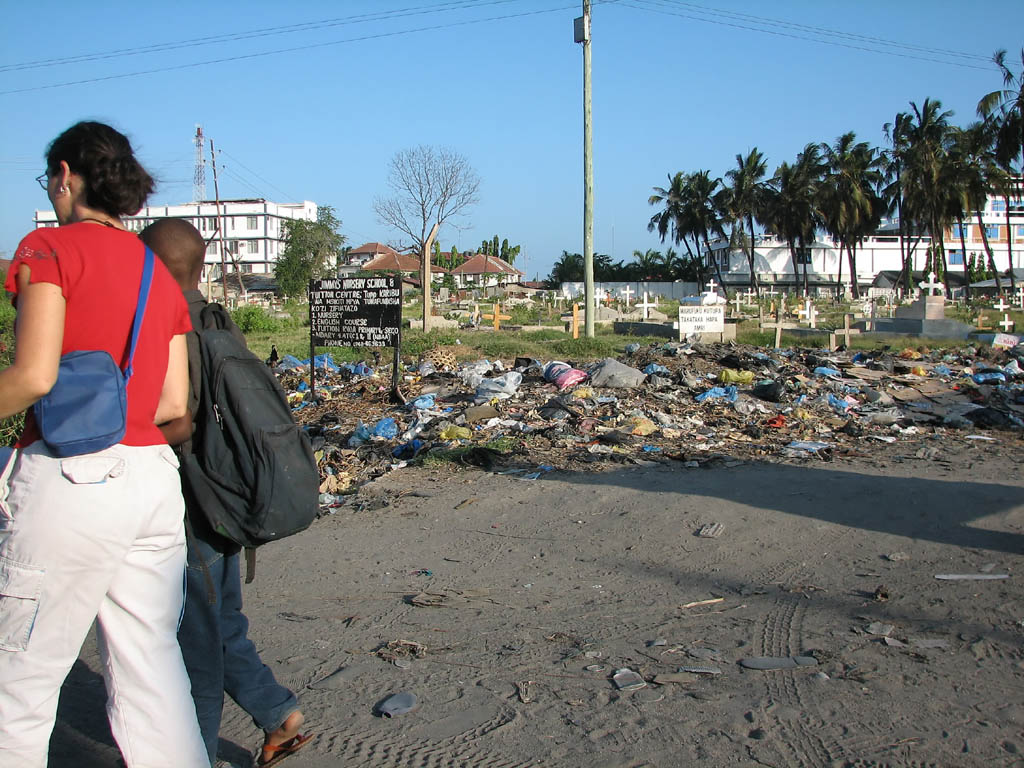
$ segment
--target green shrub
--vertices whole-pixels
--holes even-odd
[[[262,307],[253,305],[245,305],[234,310],[231,314],[232,319],[239,328],[243,334],[256,333],[272,333],[280,330],[281,324],[277,319],[273,317]]]
[[[401,354],[416,358],[425,352],[438,346],[455,345],[457,337],[454,329],[433,329],[425,334],[421,331],[411,329],[402,331]]]

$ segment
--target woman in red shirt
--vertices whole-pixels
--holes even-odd
[[[92,623],[96,620],[111,727],[127,766],[165,767],[209,766],[175,632],[182,608],[185,555],[184,510],[175,458],[156,425],[185,414],[188,383],[185,335],[191,327],[182,292],[159,260],[155,262],[151,288],[127,389],[127,429],[121,441],[108,449],[72,458],[55,458],[40,438],[30,407],[55,385],[60,356],[76,350],[106,350],[121,365],[126,358],[143,266],[144,245],[121,225],[120,216],[137,213],[154,187],[152,179],[135,158],[127,138],[106,124],[82,121],[61,134],[48,148],[44,186],[61,226],[34,230],[19,243],[5,287],[16,296],[16,361],[0,373],[0,418],[28,410],[25,429],[5,470],[7,488],[0,488],[0,768],[45,767],[60,686],[76,659]]]

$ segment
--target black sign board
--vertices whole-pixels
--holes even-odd
[[[310,281],[309,292],[311,331],[311,344],[321,346],[396,347],[400,344],[400,332],[402,297],[400,278],[392,275],[380,276],[323,279]]]

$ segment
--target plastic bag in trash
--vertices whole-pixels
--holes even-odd
[[[735,402],[738,398],[736,385],[730,385],[725,387],[715,386],[703,393],[696,396],[695,400],[702,403],[707,400],[724,398],[731,402]]]
[[[551,361],[543,367],[543,378],[549,382],[554,383],[557,376],[572,368],[568,363],[560,361]]]
[[[819,366],[814,369],[814,374],[820,376],[837,377],[841,376],[841,370],[823,366]]]
[[[631,389],[640,387],[646,378],[646,374],[639,370],[624,364],[612,358],[607,358],[597,363],[591,372],[591,383],[595,386],[602,387]]]
[[[765,401],[778,403],[782,401],[783,396],[785,392],[785,385],[780,381],[767,380],[759,382],[751,391],[752,396]]]
[[[308,361],[303,361],[292,355],[286,354],[281,359],[276,369],[285,371],[308,366]]]
[[[409,410],[428,410],[434,408],[435,404],[435,395],[431,393],[422,395],[408,403]]]
[[[409,460],[415,457],[423,447],[424,443],[418,439],[414,439],[396,447],[391,451],[393,456],[401,460]]]
[[[426,377],[436,372],[436,366],[429,360],[424,360],[419,364],[418,373],[422,377]]]
[[[372,436],[368,427],[360,420],[359,420],[353,433],[350,437],[347,443],[349,447],[357,447],[368,441]]]
[[[624,350],[626,355],[632,355],[639,351],[640,347],[640,343],[630,343],[625,346]]]
[[[728,368],[724,368],[719,373],[717,379],[719,383],[730,384],[734,384],[751,385],[754,380],[754,375],[753,371],[744,371]]]
[[[574,368],[570,368],[562,372],[555,378],[554,383],[559,390],[563,390],[576,385],[584,381],[588,378],[588,374],[584,371]]]
[[[650,435],[658,429],[657,425],[650,419],[641,415],[633,415],[626,419],[623,426],[628,429],[630,434],[644,436]]]
[[[475,403],[479,404],[495,399],[507,399],[515,395],[522,380],[522,374],[514,370],[496,378],[482,380],[476,389]]]
[[[450,425],[442,429],[439,435],[440,439],[447,441],[466,439],[471,439],[472,433],[469,428],[455,425]]]
[[[336,367],[331,370],[339,370],[343,369],[348,371],[357,376],[372,376],[373,371],[370,367],[363,363],[359,362],[360,363],[347,363],[338,368]],[[320,356],[318,357],[317,367],[321,367]]]
[[[986,372],[984,373],[977,373],[972,375],[971,378],[976,384],[980,384],[992,382],[1005,382],[1006,378],[1004,374],[1000,372]]]
[[[333,359],[329,353],[314,356],[314,364],[316,368],[323,368],[337,373],[340,369],[338,365],[334,363]],[[304,364],[309,364],[309,360],[304,360]]]
[[[655,363],[650,363],[643,369],[643,373],[650,375],[655,374],[669,376],[670,372],[668,368],[662,365]]]
[[[388,439],[392,439],[398,436],[398,427],[394,417],[383,417],[375,424],[372,432],[373,436]]]

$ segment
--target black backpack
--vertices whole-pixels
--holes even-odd
[[[309,439],[294,420],[282,388],[273,372],[232,333],[230,317],[221,305],[211,303],[201,310],[198,332],[201,366],[201,393],[191,451],[182,462],[183,483],[214,532],[248,549],[300,532],[310,526],[318,511],[319,474]]]

